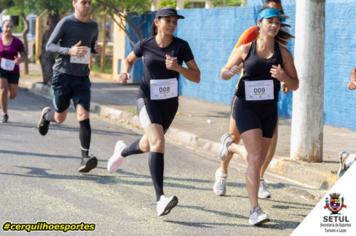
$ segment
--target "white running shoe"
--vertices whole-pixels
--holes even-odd
[[[261,207],[257,205],[257,206],[254,207],[253,211],[250,212],[249,221],[250,224],[253,225],[261,225],[270,221],[270,220],[269,216],[262,211]]]
[[[270,198],[271,198],[271,193],[268,191],[267,186],[264,180],[265,179],[260,179],[260,184],[259,188],[258,197],[263,199]]]
[[[157,215],[159,216],[163,216],[169,214],[172,209],[178,204],[178,198],[175,196],[171,196],[173,197],[168,198],[163,195],[162,195],[157,203]]]
[[[220,160],[222,161],[226,161],[229,155],[229,154],[233,154],[229,151],[229,147],[234,141],[234,140],[229,133],[227,133],[221,137],[221,143],[219,148],[219,152],[218,155]]]
[[[111,173],[112,173],[116,172],[119,168],[124,159],[125,158],[121,156],[122,150],[127,146],[123,140],[121,140],[116,143],[116,144],[114,153],[110,159],[109,160],[107,166],[108,171]]]
[[[226,192],[226,186],[227,174],[223,174],[220,170],[220,169],[221,168],[217,169],[215,176],[215,182],[213,188],[214,193],[219,196],[225,196]]]

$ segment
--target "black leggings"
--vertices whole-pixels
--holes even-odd
[[[236,102],[234,107],[233,118],[235,119],[237,128],[240,134],[253,129],[261,129],[263,134],[263,138],[272,138],[275,132],[276,127],[278,120],[278,112],[277,103],[265,104],[248,101],[243,100],[245,99],[238,98]]]
[[[151,124],[158,124],[162,125],[165,134],[172,123],[178,109],[178,100],[167,100],[153,101],[148,98],[138,98],[137,101],[137,109],[139,116],[140,121],[143,128]],[[161,196],[164,195],[163,189],[164,169],[164,153],[150,152],[149,157],[149,167],[152,179],[156,194],[156,200],[159,201]],[[143,153],[140,149],[139,144],[141,139],[139,139],[127,147],[121,152],[124,157],[131,155]]]

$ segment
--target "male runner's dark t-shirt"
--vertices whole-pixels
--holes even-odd
[[[179,79],[179,73],[175,71],[167,69],[165,63],[166,59],[166,55],[173,57],[177,61],[179,65],[182,65],[183,61],[186,63],[194,59],[194,57],[188,43],[181,39],[174,37],[170,45],[164,48],[159,47],[156,42],[155,37],[151,37],[144,39],[140,40],[135,46],[133,50],[136,57],[144,57],[144,71],[143,80],[137,95],[137,99],[140,98],[150,98],[150,80],[169,79],[174,78]]]
[[[57,54],[59,54],[55,61],[53,69],[59,71],[59,72],[76,76],[88,76],[90,72],[88,65],[84,64],[70,63],[70,55],[67,55],[69,49],[80,41],[81,41],[81,46],[85,46],[89,47],[88,53],[96,53],[94,49],[96,40],[97,40],[99,31],[98,30],[98,25],[95,21],[91,20],[91,22],[81,22],[73,15],[64,18],[58,23],[53,32],[48,42],[46,47],[46,51]],[[59,45],[56,44],[59,42]]]

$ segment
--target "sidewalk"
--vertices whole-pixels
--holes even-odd
[[[337,180],[337,172],[339,168],[339,153],[343,150],[356,153],[356,132],[351,131],[343,128],[337,128],[329,126],[324,126],[324,140],[323,163],[310,163],[290,161],[291,119],[280,118],[279,127],[279,138],[274,160],[271,163],[268,169],[269,173],[287,178],[294,181],[308,185],[315,188],[330,189]],[[166,135],[167,139],[182,145],[207,154],[217,156],[217,152],[221,136],[229,131],[229,126],[230,106],[214,103],[207,102],[180,96],[180,106],[176,117],[169,131]],[[139,85],[121,85],[115,81],[102,79],[95,77],[91,77],[92,87],[92,104],[91,111],[141,129],[136,110],[136,95]],[[41,70],[40,65],[30,64],[30,74],[35,76],[22,76],[20,80],[20,86],[25,87],[48,96],[52,96],[49,88],[38,83],[42,83]],[[234,163],[245,166],[244,161],[237,155],[234,156],[238,157],[233,159]],[[209,119],[213,123],[207,123]]]

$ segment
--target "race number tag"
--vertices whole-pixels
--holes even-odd
[[[246,101],[250,101],[269,100],[273,100],[274,98],[274,85],[273,80],[265,80],[261,81],[245,81],[245,89]]]
[[[171,78],[173,79],[155,80],[151,80],[150,82],[151,96],[151,100],[162,100],[171,98],[179,96],[178,95],[178,82],[176,78]]]
[[[13,71],[15,66],[15,61],[13,60],[11,60],[3,58],[1,60],[1,68],[8,71]]]
[[[89,64],[90,58],[90,53],[88,52],[89,53],[82,55],[84,56],[71,56],[70,63],[81,64]]]

